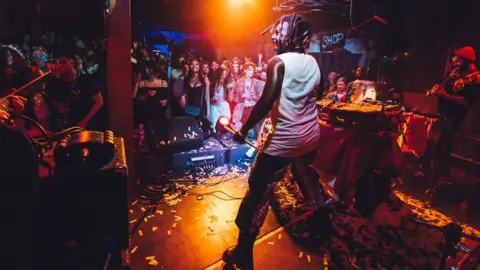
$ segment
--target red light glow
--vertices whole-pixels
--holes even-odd
[[[230,121],[228,117],[222,116],[221,116],[218,121],[219,121],[219,123],[223,126],[228,126],[230,123]]]

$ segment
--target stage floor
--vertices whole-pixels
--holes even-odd
[[[440,232],[415,223],[408,218],[412,213],[423,220],[440,225],[446,225],[452,220],[449,216],[431,208],[426,208],[422,202],[397,190],[395,194],[400,200],[393,205],[381,205],[370,219],[361,216],[353,210],[338,210],[333,213],[332,218],[336,232],[331,238],[331,242],[324,244],[313,243],[291,233],[296,224],[299,224],[307,211],[304,206],[302,197],[295,183],[287,176],[277,185],[275,195],[264,226],[256,242],[254,252],[256,269],[434,269],[440,252],[438,247],[444,237]],[[180,269],[184,270],[215,269],[222,269],[221,255],[223,251],[235,244],[238,231],[235,225],[234,220],[242,197],[246,191],[249,163],[230,165],[227,175],[222,169],[216,171],[219,175],[205,175],[196,186],[185,184],[152,185],[147,188],[139,198],[132,203],[129,211],[132,235],[130,252],[131,260],[131,269],[139,270],[148,269]],[[441,212],[458,212],[458,207],[442,207]],[[472,227],[463,224],[465,232],[480,234]],[[150,205],[152,199],[159,199],[158,204]]]

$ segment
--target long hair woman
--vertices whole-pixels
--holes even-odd
[[[210,80],[206,77],[201,76],[200,67],[199,61],[195,59],[191,61],[190,67],[190,71],[184,82],[184,88],[185,94],[183,97],[182,102],[186,102],[186,113],[195,116],[198,120],[202,120],[206,118],[210,121]],[[199,111],[197,114],[197,109]]]
[[[161,75],[161,71],[157,69],[155,63],[149,61],[146,71],[146,79],[139,81],[137,88],[136,98],[136,102],[141,123],[143,123],[145,128],[145,139],[147,146],[151,151],[155,151],[160,146],[166,146],[169,139],[168,126],[168,119],[170,115],[170,102],[169,89],[167,81],[159,78]]]
[[[230,106],[227,100],[228,94],[231,90],[228,86],[232,85],[228,83],[229,74],[229,70],[226,66],[222,65],[216,72],[215,76],[216,80],[215,80],[213,89],[212,93],[211,112],[211,119],[212,129],[214,129],[219,117],[224,116],[230,119],[231,115]]]

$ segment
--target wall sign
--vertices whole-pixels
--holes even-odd
[[[335,47],[339,46],[343,47],[345,44],[345,33],[341,32],[324,32],[320,39],[321,47],[321,51],[324,52],[332,52]]]

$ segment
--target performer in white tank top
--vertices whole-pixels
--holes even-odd
[[[332,229],[328,212],[328,208],[324,207],[326,200],[318,178],[309,167],[315,156],[317,143],[320,138],[320,129],[317,119],[316,100],[323,96],[323,83],[320,70],[314,58],[306,53],[310,41],[311,25],[301,17],[294,15],[284,16],[274,25],[270,28],[273,32],[272,39],[277,44],[277,56],[271,59],[267,68],[267,81],[261,97],[254,107],[249,117],[235,137],[237,141],[243,141],[249,130],[270,113],[272,126],[263,148],[257,155],[248,179],[249,189],[242,201],[235,221],[240,231],[237,246],[224,252],[223,259],[226,263],[234,265],[241,269],[253,269],[253,245],[268,212],[270,198],[273,192],[278,173],[290,168],[310,209],[314,211],[313,218],[308,219],[309,227],[314,229],[310,234],[316,236],[322,233],[329,233]]]
[[[277,56],[284,64],[284,74],[282,88],[281,92],[270,112],[272,127],[263,147],[263,152],[273,156],[286,157],[297,157],[315,149],[320,138],[320,127],[317,121],[318,112],[316,107],[317,93],[316,89],[319,85],[321,80],[320,70],[316,61],[311,55],[294,52],[289,52]]]

